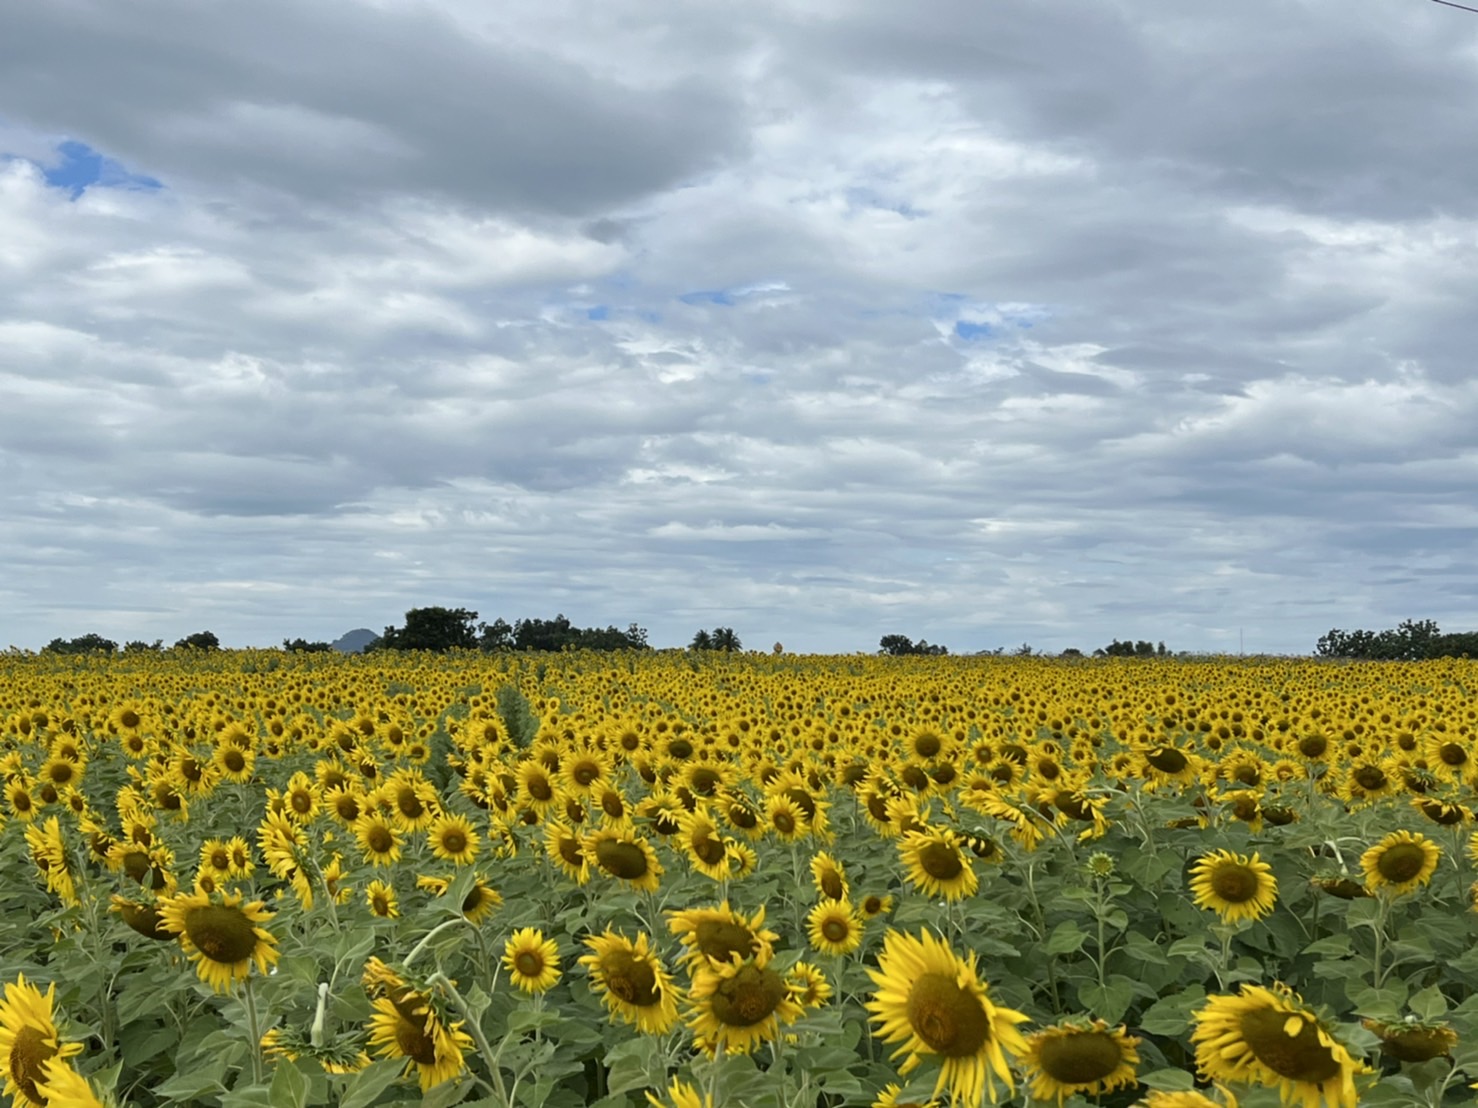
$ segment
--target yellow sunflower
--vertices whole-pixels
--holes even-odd
[[[1150,1091],[1143,1100],[1136,1102],[1134,1108],[1238,1108],[1238,1103],[1234,1095],[1223,1086],[1218,1084],[1214,1087],[1220,1095],[1220,1099],[1213,1098],[1200,1091],[1194,1090],[1172,1091]]]
[[[407,1058],[405,1075],[418,1074],[422,1093],[458,1075],[464,1069],[464,1052],[472,1047],[472,1040],[462,1029],[461,1021],[449,1026],[443,1023],[428,998],[404,984],[390,984],[385,994],[375,999],[368,1029],[368,1044],[381,1058]]]
[[[1302,999],[1282,985],[1272,989],[1243,984],[1239,995],[1212,995],[1193,1017],[1197,1026],[1190,1039],[1195,1044],[1197,1065],[1207,1078],[1234,1083],[1245,1082],[1278,1089],[1285,1104],[1298,1100],[1304,1108],[1355,1108],[1358,1101],[1353,1078],[1366,1070],[1325,1029],[1316,1015],[1305,1006]]]
[[[973,895],[978,887],[978,879],[957,834],[948,828],[930,828],[925,830],[908,832],[899,840],[898,851],[907,879],[928,897],[954,901]]]
[[[810,868],[814,884],[819,896],[825,899],[840,900],[847,898],[849,886],[843,865],[827,852],[819,852],[811,858]]]
[[[380,879],[370,882],[366,890],[366,900],[373,915],[382,918],[397,918],[399,914],[397,893],[392,885]]]
[[[553,987],[561,976],[557,945],[554,940],[546,940],[539,929],[524,928],[515,931],[506,944],[502,963],[509,972],[511,981],[521,990],[531,994],[543,993]]]
[[[1112,1028],[1102,1020],[1070,1019],[1027,1037],[1027,1049],[1022,1059],[1030,1085],[1031,1096],[1038,1100],[1056,1099],[1060,1106],[1065,1098],[1077,1094],[1092,1097],[1137,1083],[1135,1068],[1140,1060],[1136,1050],[1139,1040],[1126,1034],[1123,1026]]]
[[[44,1078],[35,1083],[38,1092],[49,1108],[104,1108],[87,1079],[73,1070],[69,1064],[60,1058],[52,1057],[47,1060],[44,1066]]]
[[[480,838],[469,820],[463,816],[454,814],[442,814],[433,821],[428,831],[428,839],[435,857],[459,866],[470,863],[479,854]]]
[[[818,968],[806,962],[796,962],[787,973],[787,981],[793,998],[805,1008],[820,1008],[830,998],[834,990],[824,973]]]
[[[862,941],[863,922],[860,914],[848,899],[827,899],[820,902],[812,908],[807,917],[807,934],[812,947],[818,951],[832,955],[844,955],[856,950]]]
[[[158,941],[174,941],[175,935],[163,927],[161,919],[154,906],[133,901],[115,894],[111,896],[110,910],[119,914],[130,928],[141,936]]]
[[[1409,1017],[1404,1021],[1388,1022],[1371,1018],[1362,1019],[1362,1025],[1380,1038],[1382,1053],[1401,1062],[1419,1063],[1450,1054],[1458,1041],[1458,1035],[1446,1021],[1424,1021]]]
[[[682,959],[692,973],[701,962],[727,963],[734,959],[754,958],[767,962],[772,955],[774,942],[778,940],[778,935],[764,927],[765,909],[763,905],[749,918],[731,909],[725,900],[719,907],[697,908],[669,912],[669,928],[679,938],[685,949]]]
[[[871,1108],[939,1108],[939,1102],[934,1099],[924,1102],[900,1099],[902,1092],[902,1087],[896,1083],[888,1083],[871,1104]]]
[[[243,905],[241,893],[226,893],[218,903],[205,894],[197,892],[161,898],[158,907],[161,925],[178,936],[182,949],[196,965],[197,975],[218,993],[227,991],[233,982],[246,980],[252,964],[263,974],[278,961],[277,940],[269,931],[257,925],[271,919],[273,914],[265,910],[261,900]]]
[[[578,962],[588,970],[593,988],[602,998],[613,1015],[649,1034],[665,1034],[676,1023],[678,992],[645,933],[640,933],[634,942],[608,928],[603,935],[585,938],[585,944],[593,953],[581,957]]]
[[[659,888],[663,869],[651,845],[645,838],[610,828],[602,828],[584,836],[583,847],[585,857],[593,869],[643,891],[655,891]]]
[[[1026,1052],[1026,1042],[1016,1026],[1029,1018],[1022,1013],[992,1004],[978,973],[975,954],[960,959],[944,941],[924,932],[917,938],[889,929],[877,970],[867,970],[878,989],[866,1006],[884,1042],[901,1042],[893,1057],[907,1056],[898,1071],[906,1077],[927,1055],[943,1059],[934,1094],[948,1085],[952,1100],[976,1104],[987,1094],[994,1104],[998,1094],[993,1076],[1015,1091],[1008,1060]]]
[[[714,1108],[713,1098],[705,1093],[700,1093],[694,1086],[674,1077],[666,1091],[665,1099],[649,1090],[646,1094],[650,1108]]]
[[[1250,857],[1219,849],[1204,855],[1192,866],[1190,886],[1197,907],[1216,911],[1223,922],[1256,921],[1272,911],[1277,899],[1277,883],[1270,866],[1253,853]]]
[[[747,1053],[760,1043],[773,1040],[779,1033],[780,1024],[793,1022],[804,1014],[804,1008],[794,997],[785,977],[755,958],[724,963],[708,962],[697,967],[688,994],[688,1022],[695,1034],[695,1045],[712,1055],[721,1048],[728,1053]]]
[[[1422,834],[1402,830],[1387,835],[1378,843],[1364,852],[1360,860],[1367,888],[1373,893],[1387,889],[1392,896],[1406,894],[1429,882],[1435,872],[1441,856],[1441,848]]]
[[[390,866],[401,857],[400,840],[389,820],[377,812],[367,811],[354,822],[352,828],[365,860],[377,866]]]
[[[15,1108],[46,1108],[47,1100],[38,1086],[48,1079],[47,1063],[54,1059],[64,1059],[82,1052],[82,1043],[61,1043],[54,1015],[55,983],[51,984],[45,995],[26,981],[22,973],[13,983],[6,984],[0,1004],[0,1068],[5,1076],[4,1092],[12,1095]]]
[[[587,884],[590,876],[590,864],[584,853],[582,838],[567,824],[560,820],[550,820],[544,825],[546,854],[564,874],[578,885]]]

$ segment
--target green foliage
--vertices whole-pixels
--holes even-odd
[[[88,634],[70,639],[54,638],[43,649],[43,653],[69,655],[92,654],[113,654],[119,645],[113,641],[95,633]]]
[[[926,640],[920,640],[916,643],[906,636],[899,634],[891,634],[881,637],[879,645],[879,654],[894,656],[916,655],[927,656],[943,656],[949,653],[948,648],[942,645],[929,644]]]
[[[1332,629],[1319,639],[1314,650],[1318,657],[1366,660],[1413,661],[1447,657],[1478,657],[1478,631],[1444,634],[1433,619],[1415,621],[1407,619],[1394,628],[1377,631]]]

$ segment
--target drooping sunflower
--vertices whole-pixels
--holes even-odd
[[[1367,887],[1373,893],[1387,889],[1391,895],[1401,895],[1411,892],[1430,881],[1437,868],[1441,855],[1441,847],[1421,834],[1402,830],[1390,834],[1362,854],[1360,861]]]
[[[937,828],[907,832],[899,841],[898,850],[907,880],[927,896],[955,901],[974,894],[978,887],[978,878],[960,842],[960,838],[951,828]]]
[[[635,942],[608,928],[603,935],[585,938],[585,944],[593,953],[581,957],[578,962],[588,970],[593,988],[602,998],[613,1015],[649,1034],[666,1034],[678,1020],[677,1001],[679,993],[645,933],[639,933]]]
[[[720,963],[708,961],[697,967],[687,997],[689,1008],[687,1019],[695,1035],[695,1044],[711,1055],[721,1048],[728,1053],[747,1053],[762,1042],[772,1041],[779,1033],[780,1024],[793,1022],[804,1014],[804,1008],[794,997],[785,977],[757,958]]]
[[[464,1052],[474,1045],[459,1021],[449,1026],[440,1018],[430,999],[402,982],[388,985],[385,994],[374,999],[368,1030],[369,1045],[382,1058],[407,1058],[405,1076],[417,1073],[422,1093],[458,1075],[464,1067]]]
[[[765,909],[763,905],[749,918],[731,909],[728,902],[724,902],[716,907],[669,911],[669,927],[685,947],[682,961],[692,973],[704,960],[721,964],[737,959],[753,958],[767,962],[772,955],[774,942],[778,941],[778,934],[764,927]]]
[[[731,864],[726,841],[720,833],[717,824],[709,814],[705,805],[700,805],[692,811],[682,813],[678,818],[680,830],[673,844],[683,851],[694,869],[712,880],[723,881],[729,877]]]
[[[1136,1102],[1134,1108],[1238,1108],[1238,1103],[1234,1095],[1224,1086],[1218,1084],[1215,1087],[1221,1099],[1213,1098],[1198,1090],[1169,1091],[1157,1090],[1148,1092],[1144,1099]]]
[[[1285,1104],[1297,1099],[1304,1108],[1355,1108],[1358,1101],[1353,1078],[1366,1070],[1328,1032],[1298,996],[1282,985],[1272,988],[1243,984],[1239,995],[1212,995],[1194,1016],[1196,1027],[1190,1039],[1195,1046],[1197,1065],[1208,1078],[1220,1081],[1252,1083],[1278,1089]]]
[[[219,993],[226,992],[234,982],[246,980],[253,962],[262,974],[278,961],[277,938],[258,924],[268,922],[274,914],[265,910],[261,900],[244,904],[241,893],[225,893],[218,903],[206,894],[198,892],[161,898],[158,904],[160,925],[177,936],[184,951],[196,965],[197,975]]]
[[[44,823],[31,823],[26,827],[25,836],[33,861],[44,880],[48,890],[55,893],[64,905],[71,907],[80,906],[69,856],[57,816],[49,816]]]
[[[901,1043],[892,1057],[906,1056],[898,1071],[906,1077],[926,1056],[939,1056],[942,1062],[934,1093],[948,1086],[952,1100],[977,1103],[988,1094],[993,1104],[997,1099],[996,1078],[1014,1091],[1009,1059],[1025,1053],[1027,1043],[1016,1026],[1029,1018],[1022,1013],[992,1004],[987,995],[987,985],[979,979],[975,954],[960,959],[945,942],[923,931],[918,938],[889,929],[877,970],[867,970],[878,989],[866,1006],[884,1041]]]
[[[1258,853],[1247,856],[1219,849],[1204,855],[1192,866],[1190,886],[1197,907],[1215,911],[1225,923],[1260,920],[1274,909],[1277,897],[1277,884],[1270,865],[1260,860]]]
[[[6,983],[0,1005],[0,1069],[5,1075],[4,1092],[12,1095],[15,1108],[46,1108],[47,1100],[38,1086],[47,1080],[47,1063],[53,1059],[65,1059],[81,1053],[82,1043],[65,1043],[61,1041],[54,1014],[55,983],[51,984],[44,995],[21,974],[13,983]]]
[[[850,901],[845,899],[828,899],[821,901],[809,911],[807,919],[807,934],[812,947],[818,951],[832,955],[842,955],[850,953],[860,946],[863,935],[863,922],[860,914]]]
[[[110,902],[110,910],[119,914],[130,928],[143,937],[158,941],[174,941],[175,935],[163,927],[159,914],[153,905],[133,901],[114,893]]]
[[[787,973],[787,981],[794,999],[805,1008],[820,1008],[832,996],[834,989],[822,970],[806,962],[796,962]]]
[[[1102,1020],[1069,1019],[1027,1037],[1027,1049],[1022,1059],[1030,1085],[1031,1096],[1038,1100],[1056,1099],[1060,1106],[1066,1097],[1078,1094],[1093,1097],[1136,1083],[1137,1047],[1139,1040],[1126,1034],[1123,1026],[1112,1028]]]
[[[502,961],[516,987],[525,992],[535,994],[546,992],[555,985],[561,975],[557,945],[554,940],[544,938],[542,931],[532,928],[524,928],[515,931],[506,944]]]
[[[643,837],[622,832],[612,828],[601,828],[586,835],[582,843],[585,856],[593,869],[643,891],[655,891],[660,885],[663,869],[649,842]]]
[[[548,820],[544,826],[546,854],[564,874],[578,885],[585,885],[590,880],[590,864],[583,851],[582,837],[562,820]]]
[[[427,835],[433,854],[438,858],[460,866],[467,864],[476,858],[480,845],[480,837],[473,828],[471,823],[465,816],[444,813],[435,818],[429,828]]]
[[[1450,1054],[1458,1041],[1458,1035],[1445,1020],[1425,1021],[1410,1017],[1403,1021],[1388,1022],[1371,1018],[1362,1019],[1362,1025],[1380,1038],[1382,1053],[1401,1062],[1419,1063]]]

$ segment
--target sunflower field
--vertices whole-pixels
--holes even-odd
[[[1006,1104],[1196,1106],[1456,1105],[1478,1102],[1478,839],[1472,806],[1478,781],[1478,664],[757,656],[689,653],[339,656],[180,651],[109,659],[0,655],[0,1067],[6,1096],[23,1108],[119,1105],[759,1108]]]

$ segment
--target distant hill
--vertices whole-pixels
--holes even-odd
[[[333,650],[343,653],[361,653],[368,644],[380,637],[377,633],[369,629],[359,628],[347,632],[331,644]]]

